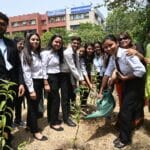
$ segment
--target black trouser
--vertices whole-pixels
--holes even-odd
[[[100,73],[97,73],[96,77],[97,83],[96,81],[96,86],[97,92],[99,92],[102,82],[103,76],[100,76]]]
[[[67,121],[68,117],[69,119],[70,111],[70,100],[69,96],[70,88],[69,89],[70,85],[70,73],[60,73],[60,82],[61,96],[61,103],[63,116],[63,120],[66,121]]]
[[[142,97],[141,80],[142,82],[141,78],[137,78],[135,79],[126,81],[124,84],[123,91],[123,100],[119,115],[119,128],[120,134],[119,136],[122,142],[126,144],[131,142],[131,138],[132,124],[136,114],[136,109],[140,103],[141,97]]]
[[[44,112],[44,89],[42,92],[41,99],[39,103],[38,110],[39,114],[43,114]]]
[[[69,88],[69,98],[71,101],[71,103],[74,103],[76,99],[76,95],[74,89],[75,91],[75,89],[72,84],[70,79]]]
[[[59,77],[60,79],[60,73],[56,73],[58,74],[48,74],[48,81],[51,89],[49,93],[48,94],[47,112],[48,119],[48,123],[52,124],[50,125],[55,125],[59,124],[59,118],[58,120],[59,114],[60,100],[60,96],[59,92],[60,84]]]
[[[22,108],[22,104],[24,100],[24,96],[20,96],[22,97],[18,97],[14,102],[15,110],[15,121],[14,119],[15,123],[19,123],[18,124],[20,123],[22,119],[21,120]]]
[[[35,99],[37,100],[32,100],[32,98],[31,100],[28,90],[26,95],[27,97],[28,110],[27,113],[27,126],[30,127],[32,133],[34,133],[39,132],[38,125],[38,121],[37,123],[38,117],[38,108],[40,100],[42,95],[43,87],[43,79],[33,79],[34,90],[35,90],[37,98]]]
[[[146,76],[144,75],[141,80],[142,80],[141,83],[140,87],[141,89],[141,100],[139,102],[137,107],[136,108],[135,120],[143,120],[144,118],[144,101],[145,87],[145,82]]]

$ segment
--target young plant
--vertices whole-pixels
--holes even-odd
[[[74,120],[75,118],[77,125],[77,127],[75,135],[73,139],[73,149],[77,149],[77,144],[76,141],[77,143],[77,138],[79,130],[81,117],[82,115],[81,101],[82,102],[81,96],[82,98],[85,91],[86,89],[87,91],[87,88],[83,88],[83,87],[81,84],[79,87],[75,89],[75,92],[77,96],[76,101],[73,105],[72,111],[73,109],[73,115],[72,116]]]
[[[0,88],[0,149],[4,149],[2,148],[6,147],[10,149],[11,148],[7,145],[6,144],[6,140],[8,137],[8,136],[4,129],[7,129],[12,130],[12,128],[10,126],[6,125],[6,120],[7,122],[6,118],[7,120],[6,116],[12,117],[13,112],[12,108],[8,107],[7,104],[8,101],[13,101],[13,95],[15,95],[15,93],[12,89],[11,91],[11,87],[15,85],[15,83],[4,80],[1,80],[0,83],[1,81]]]

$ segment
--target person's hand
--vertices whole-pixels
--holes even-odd
[[[50,92],[50,88],[49,84],[44,84],[44,88],[46,92]]]
[[[93,86],[90,82],[89,86],[90,90],[93,90]]]
[[[120,73],[121,72],[116,72],[117,78],[123,81],[124,81],[128,78]]]
[[[128,56],[135,55],[137,54],[137,50],[129,48],[129,49],[126,50]]]
[[[37,98],[36,93],[35,91],[34,91],[30,93],[30,96],[32,100],[36,100],[36,96]]]
[[[97,98],[100,99],[102,99],[103,95],[101,92],[97,94]]]
[[[114,82],[117,80],[113,78],[109,78],[108,81],[108,87],[111,87],[114,83]]]
[[[18,93],[18,97],[24,96],[22,95],[26,92],[25,91],[24,85],[20,84],[22,85],[19,85]]]
[[[79,82],[81,83],[79,84],[83,85],[87,85],[86,81],[84,80],[83,80]]]

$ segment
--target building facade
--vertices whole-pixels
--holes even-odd
[[[8,18],[10,19],[9,24],[7,31],[8,34],[12,35],[13,33],[20,32],[36,32],[40,34],[40,35],[45,32],[48,31],[49,31],[53,28],[64,28],[68,30],[73,30],[77,29],[80,25],[80,23],[88,23],[99,24],[103,24],[104,20],[104,18],[103,16],[97,8],[92,6],[93,5],[87,5],[85,6],[75,7],[67,9],[61,9],[50,11],[48,11],[44,14],[34,13],[25,15],[21,15]]]

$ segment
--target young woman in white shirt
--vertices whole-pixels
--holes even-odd
[[[120,109],[119,116],[119,137],[113,141],[114,145],[114,146],[118,148],[122,148],[131,143],[132,124],[136,110],[136,108],[140,102],[142,96],[141,89],[142,78],[146,71],[144,65],[142,64],[137,56],[128,56],[127,53],[126,49],[120,48],[117,40],[114,35],[109,35],[104,38],[104,39],[102,43],[102,47],[106,53],[107,53],[111,55],[110,60],[105,72],[104,76],[103,81],[108,79],[112,74],[115,68],[117,70],[115,76],[109,80],[109,84],[113,84],[116,80],[120,80],[124,82],[122,98],[122,105]],[[101,87],[100,93],[102,89],[103,84]]]
[[[48,50],[43,51],[42,54],[42,59],[44,67],[44,70],[46,70],[48,77],[48,84],[50,85],[51,89],[51,90],[48,94],[47,110],[48,122],[50,124],[50,128],[51,128],[57,131],[63,131],[63,129],[61,125],[61,121],[59,118],[60,97],[59,91],[60,87],[60,64],[63,63],[63,40],[61,36],[57,35],[53,35],[50,40],[48,46]]]
[[[25,82],[26,88],[26,94],[28,107],[27,114],[27,126],[30,130],[33,135],[34,138],[40,141],[44,141],[47,140],[47,137],[43,135],[42,134],[39,129],[38,126],[38,107],[42,94],[43,87],[46,89],[44,90],[50,91],[50,88],[48,84],[47,79],[46,72],[44,72],[41,57],[41,53],[40,55],[41,49],[41,43],[39,35],[37,33],[33,33],[29,35],[26,41],[26,46],[23,51],[21,58],[22,62],[23,74]]]

